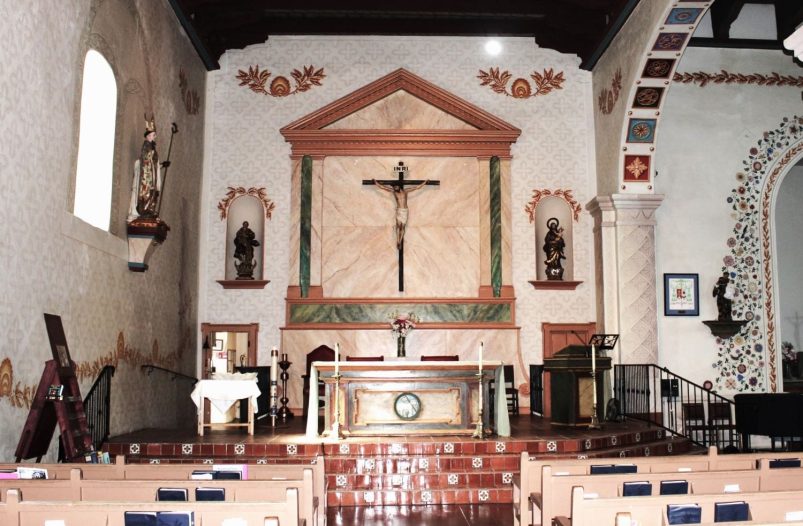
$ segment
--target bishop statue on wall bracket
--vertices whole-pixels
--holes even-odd
[[[131,200],[128,213],[127,232],[129,240],[129,270],[140,272],[147,270],[146,261],[154,245],[162,243],[166,238],[169,227],[159,216],[167,171],[170,165],[169,159],[172,148],[173,137],[178,131],[177,125],[172,122],[170,142],[166,161],[160,163],[156,143],[156,127],[154,117],[149,118],[145,116],[144,140],[139,155],[134,164]]]

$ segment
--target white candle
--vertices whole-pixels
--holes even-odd
[[[593,392],[593,404],[596,409],[597,400],[596,377],[596,345],[592,345],[592,377],[594,381],[592,386]]]
[[[277,405],[278,397],[278,393],[277,391],[278,387],[277,383],[278,377],[278,349],[274,346],[271,350],[270,388],[269,390],[270,402],[270,413],[272,417],[272,420],[275,424],[275,418],[278,409]]]
[[[335,375],[339,375],[339,366],[340,352],[339,343],[336,343],[335,348]]]
[[[483,351],[484,346],[484,342],[481,341],[480,347],[479,350],[479,359],[478,366],[479,372],[481,375],[482,371]]]
[[[271,359],[270,380],[272,386],[277,382],[278,378],[278,349],[274,346],[271,350]]]

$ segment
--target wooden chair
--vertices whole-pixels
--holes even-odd
[[[732,443],[737,442],[736,437],[736,429],[733,417],[731,413],[731,404],[723,402],[712,402],[708,404],[708,423],[710,428],[711,440],[716,440],[718,444],[727,441]]]
[[[508,412],[511,414],[518,414],[519,410],[519,405],[518,390],[515,385],[514,374],[514,369],[513,365],[504,365],[504,373],[505,379],[504,392],[507,400]],[[491,380],[489,387],[491,406],[492,413],[495,406],[496,387],[494,380]]]
[[[420,358],[421,361],[459,361],[459,355],[422,355]]]
[[[306,355],[306,374],[302,375],[303,383],[303,416],[306,417],[310,408],[308,407],[309,403],[310,379],[310,372],[312,363],[316,361],[334,361],[335,355],[334,350],[325,345],[321,345]],[[325,389],[323,383],[319,381],[317,386],[318,392],[318,409],[324,406],[325,402]]]
[[[683,423],[685,432],[684,434],[692,439],[701,443],[706,443],[707,437],[707,425],[705,419],[705,413],[703,404],[699,402],[691,402],[682,404]]]
[[[384,361],[384,356],[346,356],[346,361],[364,361],[371,362],[380,361]]]

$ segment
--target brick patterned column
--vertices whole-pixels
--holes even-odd
[[[614,363],[657,363],[657,281],[655,259],[655,212],[663,200],[663,195],[631,194],[616,194],[595,198],[587,207],[594,218],[595,252],[597,264],[596,279],[598,306],[598,327],[606,333],[620,333],[620,339],[613,356]]]

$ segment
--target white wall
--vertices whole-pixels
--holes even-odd
[[[145,362],[169,363],[185,372],[194,368],[197,256],[197,230],[203,115],[187,116],[178,84],[179,69],[183,68],[193,89],[204,92],[204,70],[166,1],[33,0],[24,2],[0,2],[0,31],[5,39],[0,51],[3,73],[0,92],[0,120],[5,134],[0,149],[3,160],[0,178],[4,190],[0,218],[3,229],[0,239],[0,335],[0,460],[12,461],[33,391],[51,354],[42,313],[61,314],[72,357],[82,371],[81,391],[86,394],[100,365],[109,362],[119,366],[112,383],[112,434],[139,428],[174,425],[186,419],[188,386],[155,373],[147,379],[138,366]],[[115,195],[126,204],[113,208],[113,233],[98,230],[73,217],[71,193],[77,148],[80,84],[84,53],[90,45],[99,47],[118,74],[118,115],[115,160]],[[143,106],[156,113],[161,155],[164,160],[171,121],[178,121],[181,131],[176,140],[162,212],[172,229],[165,244],[158,248],[147,274],[129,272],[124,227],[134,158],[143,144],[143,112],[130,110]],[[51,446],[50,457],[54,457],[57,447]]]
[[[227,52],[221,59],[221,69],[210,74],[208,86],[209,110],[207,133],[206,208],[202,292],[205,296],[200,321],[215,323],[260,323],[259,364],[267,364],[269,347],[280,344],[280,328],[284,323],[288,270],[290,230],[298,226],[289,224],[291,167],[288,146],[278,131],[283,126],[401,67],[414,73],[520,128],[523,133],[513,148],[512,177],[513,243],[513,284],[517,294],[516,320],[521,326],[522,364],[541,363],[541,322],[586,322],[594,320],[592,219],[584,212],[574,227],[574,279],[585,281],[576,291],[535,291],[527,281],[535,278],[535,251],[541,249],[524,209],[535,189],[572,188],[578,203],[587,203],[595,194],[591,74],[578,68],[579,58],[540,48],[527,38],[502,38],[503,52],[495,58],[484,54],[485,38],[413,37],[272,37],[264,44]],[[265,279],[272,280],[263,291],[223,290],[214,280],[222,278],[225,265],[225,224],[219,217],[215,206],[225,195],[226,186],[264,186],[276,207],[271,220],[266,222]],[[322,85],[281,99],[254,93],[235,80],[238,71],[256,65],[272,72],[271,79],[308,65],[326,69]],[[562,89],[530,99],[517,99],[493,92],[476,78],[480,71],[497,66],[519,78],[551,68],[567,77]],[[294,364],[297,373],[303,362]],[[295,399],[289,405],[301,405]]]
[[[676,82],[671,85],[658,132],[656,192],[667,196],[657,213],[656,250],[659,312],[663,312],[662,273],[699,273],[701,302],[700,317],[659,317],[659,362],[674,372],[701,383],[705,380],[715,381],[717,390],[729,393],[738,390],[765,390],[767,385],[763,359],[754,349],[755,342],[764,345],[763,336],[751,343],[737,338],[720,346],[701,321],[716,319],[717,311],[712,289],[723,268],[723,258],[729,254],[728,239],[734,236],[736,213],[727,200],[738,186],[737,173],[749,174],[745,162],[765,132],[778,128],[783,118],[801,113],[800,88],[735,84],[709,84],[704,87]],[[778,73],[798,76],[803,74],[803,69],[779,51],[731,50],[688,48],[677,71],[718,73],[722,69],[735,73]],[[736,282],[757,301],[761,294],[760,279],[740,275]],[[747,361],[754,362],[739,378],[722,376]],[[740,307],[746,300],[740,297],[735,303],[735,317],[745,314]],[[764,335],[763,318],[750,326]],[[750,385],[750,378],[757,374],[757,385]]]

